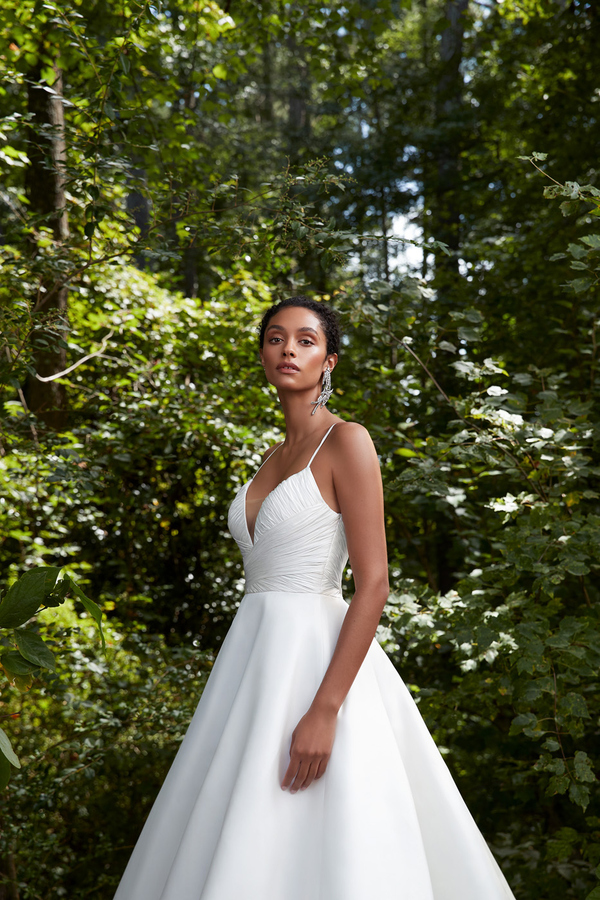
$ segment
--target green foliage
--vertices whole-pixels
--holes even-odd
[[[85,612],[75,618],[70,600],[4,630],[2,657],[15,684],[37,675],[26,695],[8,689],[2,707],[0,786],[10,775],[12,740],[22,762],[8,786],[0,859],[4,883],[16,872],[21,897],[110,896],[195,706],[204,680],[243,591],[240,558],[226,529],[227,504],[283,427],[280,411],[257,366],[256,326],[268,303],[304,290],[339,307],[346,335],[329,406],[369,427],[383,467],[392,593],[379,636],[411,689],[461,789],[520,900],[597,898],[600,833],[597,772],[598,662],[598,318],[597,51],[600,22],[592,4],[521,2],[471,6],[453,23],[447,2],[246,3],[223,10],[215,3],[34,3],[3,5],[0,159],[4,172],[0,209],[3,267],[0,276],[0,579],[6,588],[39,567],[81,577],[106,614],[106,655],[97,659]],[[44,376],[36,360],[51,347],[65,351],[56,384],[66,388],[65,425],[50,431],[27,402],[32,381]],[[52,127],[35,118],[31,97],[63,93],[65,157],[51,159]],[[55,236],[56,212],[31,184],[41,170],[63,176],[69,235]],[[67,285],[66,309],[47,309]]]
[[[0,600],[0,644],[3,648],[0,654],[0,666],[10,685],[20,692],[27,692],[31,687],[35,679],[43,670],[56,671],[56,656],[44,639],[32,625],[31,620],[42,609],[57,607],[67,599],[68,594],[74,595],[98,624],[104,650],[105,643],[99,606],[87,597],[70,575],[64,573],[59,581],[61,568],[53,566],[40,566],[28,570],[10,586],[6,593]],[[20,769],[21,764],[11,747],[10,740],[4,731],[0,728],[0,790],[5,788],[10,776],[10,764]],[[17,649],[7,650],[12,645]],[[4,634],[9,629],[13,630],[8,634]]]
[[[566,296],[585,295],[578,311],[578,343],[583,352],[566,373],[558,365],[512,373],[504,362],[477,350],[485,337],[487,322],[476,308],[453,314],[456,334],[419,319],[413,298],[401,332],[394,329],[394,310],[381,304],[364,306],[376,341],[401,347],[418,364],[454,415],[439,432],[399,449],[407,464],[397,478],[387,480],[387,506],[404,508],[403,531],[410,532],[409,545],[417,550],[417,559],[404,555],[396,589],[385,611],[379,638],[415,686],[416,698],[458,772],[474,777],[471,747],[512,797],[512,819],[499,820],[498,806],[481,814],[494,816],[509,879],[525,893],[535,888],[550,898],[564,890],[555,879],[558,873],[582,889],[600,860],[600,834],[598,830],[597,727],[595,711],[599,706],[600,639],[597,547],[600,543],[598,381],[596,374],[595,332],[598,312],[596,286],[598,234],[586,234],[552,259],[585,260],[590,282],[581,286],[578,264],[565,286]],[[546,878],[533,880],[523,872],[529,843],[518,849],[516,816],[531,841],[540,808],[567,824],[548,845]],[[457,561],[451,589],[441,590],[421,564],[430,554],[422,550],[432,513],[445,521],[443,555]],[[441,350],[463,382],[456,394],[451,396],[412,347],[417,345]],[[575,191],[569,183],[545,192],[552,199]],[[410,298],[424,297],[425,287],[409,284]],[[596,194],[585,187],[579,200],[596,203]],[[469,346],[460,360],[451,361],[461,343]],[[594,813],[584,819],[573,807]]]
[[[163,639],[145,633],[142,627],[124,629],[117,620],[105,625],[107,653],[99,660],[92,630],[75,614],[71,600],[58,609],[47,609],[40,617],[50,639],[65,648],[57,662],[56,672],[33,686],[23,707],[14,699],[5,709],[21,713],[13,722],[15,744],[23,765],[13,776],[6,793],[3,823],[3,848],[17,847],[30,861],[19,877],[21,896],[65,896],[97,889],[107,896],[114,894],[120,871],[127,860],[141,820],[145,817],[179,745],[213,662],[212,656],[193,647],[168,649]]]

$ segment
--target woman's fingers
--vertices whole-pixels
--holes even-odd
[[[290,746],[290,761],[281,785],[284,790],[289,788],[291,793],[295,793],[299,790],[308,788],[313,781],[324,774],[331,754],[335,734],[336,716],[331,711],[311,708],[299,722],[292,734]]]
[[[294,779],[290,787],[290,793],[296,793],[305,780],[310,767],[310,761],[306,760],[301,760]]]
[[[314,779],[315,775],[318,765],[318,760],[316,761],[310,762],[304,779],[299,785],[299,790],[305,790],[311,784]]]
[[[328,758],[324,758],[319,762],[315,776],[315,780],[321,778],[324,774],[326,770],[328,762]]]
[[[301,758],[298,754],[292,751],[289,765],[284,777],[282,784],[282,789],[290,788],[290,793],[295,793],[298,789],[299,785],[304,781],[310,762]]]
[[[309,787],[312,782],[322,776],[327,768],[328,758],[315,759],[311,760],[307,759],[302,760],[294,755],[291,760],[282,782],[282,789],[290,788],[290,793],[295,793],[299,790],[303,790]]]
[[[297,773],[299,764],[299,760],[293,755],[292,755],[281,785],[282,789],[285,790],[289,788],[294,778]]]

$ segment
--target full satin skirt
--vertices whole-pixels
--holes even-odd
[[[464,802],[410,694],[382,648],[374,641],[339,713],[333,752],[325,775],[306,790],[292,795],[279,787],[288,765],[291,733],[309,707],[331,659],[347,606],[341,596],[270,591],[246,594],[221,649],[188,730],[129,861],[114,900],[515,900],[509,887]]]

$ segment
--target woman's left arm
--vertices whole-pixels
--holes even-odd
[[[291,792],[308,787],[315,778],[320,778],[325,772],[333,745],[337,715],[372,642],[389,592],[384,516],[383,489],[378,458],[371,438],[367,430],[356,422],[334,429],[335,445],[331,447],[335,460],[333,475],[335,489],[341,511],[356,590],[343,622],[332,658],[311,706],[294,731],[290,751],[290,762],[282,783],[282,788],[290,787]]]

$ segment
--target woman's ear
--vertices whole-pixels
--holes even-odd
[[[328,354],[326,361],[328,366],[332,372],[335,367],[338,360],[338,354]]]

